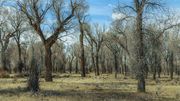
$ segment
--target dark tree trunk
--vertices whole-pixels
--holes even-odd
[[[117,78],[118,70],[118,64],[117,55],[118,54],[114,53],[114,59],[115,71],[115,78]]]
[[[98,53],[97,51],[95,58],[96,56],[96,75],[99,76],[100,75],[99,70],[99,58]]]
[[[146,63],[144,69],[145,67],[145,77],[147,80],[148,76],[149,69],[147,64]]]
[[[78,72],[78,59],[76,57],[76,62],[75,71],[76,75]]]
[[[102,55],[101,60],[101,65],[102,73],[106,73],[105,62],[105,55]]]
[[[65,64],[62,64],[62,72],[65,73],[66,73],[66,68]]]
[[[137,88],[138,92],[145,92],[145,80],[144,76],[140,76],[142,77],[139,77],[138,82],[138,87]]]
[[[161,75],[161,71],[162,69],[161,64],[158,64],[158,68],[157,72],[158,74],[158,78],[162,77],[159,75]]]
[[[18,63],[18,69],[19,73],[22,73],[22,70],[24,65],[21,58],[21,46],[19,41],[17,42],[18,52],[18,60],[19,58]]]
[[[142,28],[143,21],[142,19],[143,15],[142,17],[143,11],[142,13],[143,8],[139,7],[137,7],[137,16],[136,20],[137,22],[136,27],[137,25],[136,29],[137,37],[136,35],[137,39],[136,37],[137,43],[137,49],[138,47],[137,51],[136,56],[137,54],[137,61],[138,65],[136,65],[140,67],[138,67],[137,78],[138,76],[137,80],[138,79],[137,91],[140,92],[145,92],[145,79],[144,75],[145,67],[144,69],[145,64],[144,60],[145,62],[144,47],[144,34]],[[138,6],[143,6],[140,4],[137,3],[139,2],[136,2]]]
[[[154,66],[153,69],[153,80],[156,80],[156,66]]]
[[[8,45],[9,41],[6,41],[4,45],[2,46],[1,51],[1,61],[3,70],[8,72],[9,70],[7,66],[7,63],[6,52]]]
[[[158,63],[157,65],[158,61],[157,60],[158,56],[157,58],[157,53],[155,52],[153,52],[154,56],[154,60],[152,61],[154,61],[153,66],[153,80],[156,80],[157,67]]]
[[[81,50],[80,61],[81,72],[81,76],[84,77],[86,76],[85,63],[84,50],[84,45],[83,41],[84,35],[83,30],[81,28],[80,41],[80,46]]]
[[[92,42],[91,49],[91,54],[92,66],[93,70],[94,68],[95,76],[96,74],[96,69],[94,57],[93,47],[93,43]]]
[[[51,51],[51,47],[45,46],[45,60],[46,72],[45,79],[48,83],[49,82],[53,81],[52,76],[52,67],[51,54],[52,54]]]
[[[69,71],[71,75],[72,72],[72,63],[70,61],[69,66]]]
[[[1,61],[3,70],[8,71],[8,69],[6,65],[6,61],[5,50],[3,48],[1,51]]]
[[[174,60],[174,55],[172,51],[170,54],[170,77],[172,81],[173,77],[174,67],[174,62],[173,64]]]

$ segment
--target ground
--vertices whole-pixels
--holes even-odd
[[[40,79],[40,89],[39,93],[35,94],[32,94],[32,93],[25,90],[26,86],[26,82],[27,78],[1,78],[0,81],[0,101],[180,101],[180,82],[177,78],[177,76],[174,80],[170,80],[168,76],[164,76],[160,79],[156,81],[155,81],[151,79],[152,77],[147,80],[146,93],[137,93],[136,90],[136,86],[137,82],[136,80],[129,77],[127,78],[123,78],[125,77],[121,75],[116,79],[115,79],[113,74],[104,74],[100,76],[96,77],[92,74],[88,74],[86,78],[79,77],[81,76],[77,74],[59,74],[55,77],[53,82],[45,82],[43,78]]]

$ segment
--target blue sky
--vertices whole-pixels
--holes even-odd
[[[87,0],[87,1],[89,4],[90,9],[89,7],[90,22],[93,23],[107,24],[111,23],[112,19],[112,17],[113,9],[118,2],[117,2],[118,0]],[[180,0],[164,0],[164,2],[167,7],[175,9],[180,11]],[[133,0],[119,0],[121,3],[128,4],[128,3],[132,3]]]

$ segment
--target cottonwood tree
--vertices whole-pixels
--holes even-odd
[[[123,63],[124,70],[124,74],[126,77],[127,73],[127,59],[129,54],[128,47],[128,38],[127,33],[129,32],[126,32],[130,29],[129,26],[130,22],[131,22],[128,16],[121,16],[123,17],[114,20],[112,24],[111,30],[114,35],[115,39],[116,42],[123,48],[123,52],[122,53],[124,54],[122,54],[124,58],[124,65]]]
[[[145,60],[144,42],[144,23],[142,22],[145,22],[145,15],[149,13],[148,12],[152,11],[160,7],[161,7],[161,1],[159,0],[133,0],[133,5],[126,5],[122,7],[120,4],[117,8],[117,12],[121,13],[122,14],[126,14],[129,16],[131,16],[135,17],[135,30],[134,39],[136,40],[135,43],[134,47],[135,49],[134,59],[136,70],[136,76],[138,80],[137,89],[138,92],[145,92],[145,72],[144,74],[145,68],[144,69],[145,65],[146,64],[144,60]],[[132,15],[129,15],[127,13],[130,12],[135,12],[133,13],[129,13]]]
[[[1,60],[2,66],[5,71],[8,71],[8,69],[6,65],[6,51],[8,47],[8,45],[10,41],[10,40],[15,34],[17,32],[21,29],[22,24],[22,20],[18,19],[19,15],[18,15],[18,11],[15,10],[11,8],[11,11],[7,10],[9,9],[5,7],[2,7],[0,13],[1,11],[0,18],[1,18],[0,23],[0,36],[1,52]],[[12,13],[12,11],[17,12],[17,13]]]
[[[66,50],[68,51],[67,58],[68,63],[69,73],[72,73],[73,61],[75,57],[74,50],[75,47],[73,45],[69,46],[70,47]]]
[[[80,63],[79,65],[80,61],[79,63],[80,59],[80,53],[81,55],[80,50],[80,46],[79,42],[75,42],[73,45],[73,49],[72,47],[74,53],[75,59],[75,73],[79,73],[80,71],[79,72],[79,67]]]
[[[154,24],[152,21],[148,26],[150,27],[147,27],[145,31],[146,37],[150,37],[148,38],[150,39],[146,45],[147,47],[148,45],[151,46],[146,48],[151,48],[148,50],[152,52],[153,53],[149,56],[153,55],[152,57],[149,57],[150,61],[155,62],[150,66],[153,66],[153,79],[156,79],[156,72],[158,73],[158,77],[160,78],[161,68],[161,63],[162,59],[161,58],[162,56],[161,51],[162,53],[163,38],[165,33],[172,30],[172,29],[174,30],[179,27],[180,23],[177,18],[179,17],[177,15],[176,17],[174,11],[167,10],[166,9],[165,14],[156,15],[155,18],[156,23],[155,21]],[[148,56],[147,57],[148,59]]]
[[[28,31],[27,25],[26,27],[24,22],[26,21],[22,18],[24,18],[21,13],[22,12],[16,12],[16,15],[14,16],[15,20],[12,20],[12,24],[11,24],[14,29],[15,29],[18,23],[17,22],[21,23],[20,27],[19,25],[19,30],[17,31],[16,32],[13,37],[14,37],[14,39],[17,45],[18,53],[18,61],[17,68],[19,72],[20,73],[21,73],[24,66],[22,59],[22,53],[21,44],[21,40],[22,34],[26,31]]]
[[[39,35],[44,46],[45,50],[45,61],[46,71],[45,80],[48,81],[52,81],[52,61],[51,56],[52,54],[51,49],[52,45],[56,42],[59,37],[59,35],[63,33],[72,28],[72,24],[75,13],[75,12],[81,3],[79,0],[70,0],[67,2],[66,2],[62,0],[45,0],[47,1],[41,0],[24,0],[18,2],[19,7],[21,10],[26,16],[28,20],[31,27],[35,30],[37,35]],[[43,29],[43,27],[46,27],[47,30],[47,24],[50,27],[48,31],[49,34],[47,36],[46,33]],[[67,8],[66,4],[64,3],[68,3],[68,6]],[[51,23],[47,22],[51,19]],[[50,15],[49,19],[48,16],[48,15]]]
[[[63,71],[64,72],[66,60],[65,54],[66,55],[64,51],[65,49],[64,50],[65,47],[63,42],[62,41],[58,41],[53,45],[52,49],[53,57],[52,55],[53,61],[53,72],[62,72]]]
[[[106,41],[105,42],[106,45],[112,53],[114,57],[114,67],[115,67],[115,78],[117,78],[117,73],[118,73],[118,66],[119,66],[119,63],[118,63],[119,52],[120,52],[120,49],[121,47],[118,45],[116,41],[114,41],[114,38],[115,36],[112,35],[110,37],[106,38]],[[109,33],[109,34],[112,34],[112,33]],[[116,38],[117,38],[117,37]]]
[[[79,39],[80,43],[80,49],[81,53],[80,58],[80,64],[81,72],[81,76],[84,77],[86,76],[85,63],[84,48],[84,37],[85,31],[84,27],[86,24],[86,22],[87,18],[86,20],[87,15],[86,14],[88,7],[88,5],[87,5],[85,0],[81,0],[81,8],[80,5],[76,13],[76,17],[78,21],[80,33]]]
[[[91,62],[91,66],[94,70],[94,71],[96,75],[96,69],[95,60],[94,56],[95,58],[94,53],[94,43],[92,38],[88,37],[88,34],[86,34],[85,37],[87,41],[90,46],[90,48],[91,60],[92,64]],[[88,32],[90,32],[88,27],[86,30]]]
[[[93,29],[88,25],[87,25],[85,30],[86,30],[88,36],[94,44],[95,46],[95,59],[96,63],[95,61],[96,69],[95,71],[96,75],[100,76],[98,75],[100,75],[99,68],[99,52],[104,41],[104,35],[103,35],[105,32],[105,27],[106,26],[102,27],[97,24],[95,24]]]

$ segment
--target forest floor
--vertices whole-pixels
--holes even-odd
[[[180,101],[180,80],[177,79],[171,80],[167,76],[163,76],[159,81],[159,82],[152,80],[152,77],[147,80],[146,83],[147,84],[146,89],[147,93],[137,93],[136,90],[137,81],[134,79],[129,78],[131,77],[124,78],[124,76],[118,75],[120,76],[116,79],[115,80],[114,75],[106,74],[97,77],[92,74],[88,74],[86,78],[79,77],[81,76],[77,74],[60,74],[62,75],[55,76],[53,82],[45,82],[43,78],[40,79],[40,89],[39,93],[35,94],[32,94],[32,93],[25,90],[27,83],[26,84],[27,78],[1,78],[0,81],[0,101]]]

